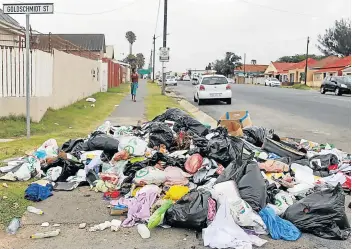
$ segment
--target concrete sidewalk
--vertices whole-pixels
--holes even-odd
[[[144,100],[147,95],[147,80],[139,79],[139,85],[137,91],[136,102],[133,102],[130,94],[121,101],[120,105],[116,107],[114,111],[108,116],[106,120],[111,122],[114,125],[137,125],[138,121],[145,121],[145,105]]]

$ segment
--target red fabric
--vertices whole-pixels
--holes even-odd
[[[351,189],[351,176],[349,176],[345,175],[346,179],[346,182],[341,186],[345,189]]]
[[[330,171],[333,170],[337,170],[338,169],[338,165],[336,164],[328,166],[328,170]]]

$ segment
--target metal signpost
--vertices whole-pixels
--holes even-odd
[[[164,68],[165,62],[169,62],[169,51],[170,49],[165,47],[161,47],[159,50],[160,53],[159,58],[161,63],[162,61],[162,95],[166,94],[165,93],[165,75]]]
[[[26,14],[26,117],[27,137],[29,140],[30,136],[30,46],[29,27],[30,29],[29,18],[30,14],[54,14],[54,7],[53,3],[31,3],[27,4],[23,3],[24,4],[3,4],[3,10],[4,14]]]

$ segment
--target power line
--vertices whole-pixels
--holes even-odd
[[[156,34],[158,23],[160,10],[161,0],[159,0],[158,8],[156,22],[154,36]]]

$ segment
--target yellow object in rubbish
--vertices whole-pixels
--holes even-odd
[[[137,192],[143,187],[139,187],[135,188],[132,192],[132,196],[135,197]]]
[[[168,191],[167,190],[165,197],[164,195],[164,199],[168,199],[171,200],[176,201],[180,199],[189,192],[189,188],[185,186],[175,185],[173,187],[172,185]]]

